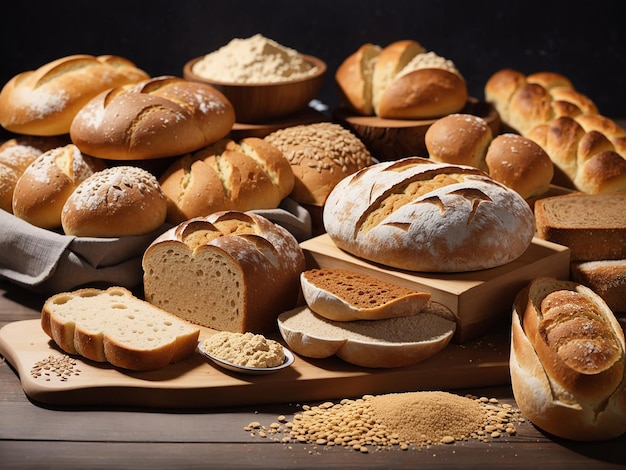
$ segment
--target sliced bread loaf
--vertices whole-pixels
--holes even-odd
[[[308,306],[317,314],[333,321],[376,320],[418,314],[426,304],[431,297],[430,293],[418,292],[365,274],[343,269],[312,269],[303,272],[300,276],[303,296]]]
[[[571,249],[571,261],[585,261],[619,259],[626,259],[626,193],[589,194],[578,193],[556,196],[538,200],[535,204],[534,210],[537,232],[539,238],[566,246]]]
[[[61,349],[70,354],[77,354],[96,362],[107,362],[121,368],[133,370],[148,370],[160,368],[184,359],[192,354],[196,348],[200,332],[199,328],[136,297],[127,289],[120,287],[112,287],[105,290],[86,288],[71,292],[59,293],[49,298],[42,307],[41,324],[43,329]]]
[[[391,368],[407,366],[418,363],[432,356],[447,346],[455,332],[456,324],[453,314],[443,305],[429,301],[420,314],[373,321],[361,320],[346,322],[336,322],[320,316],[307,307],[299,307],[280,314],[278,318],[279,331],[290,349],[303,356],[313,358],[325,358],[335,355],[349,363],[370,368]]]

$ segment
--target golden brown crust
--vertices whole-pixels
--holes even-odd
[[[342,98],[343,104],[356,113],[364,115],[372,115],[374,112],[372,101],[372,87],[373,71],[374,65],[381,51],[381,47],[370,43],[365,43],[355,52],[346,58],[339,66],[335,75],[335,80],[337,88]]]

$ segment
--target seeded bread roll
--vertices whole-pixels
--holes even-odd
[[[107,362],[117,367],[132,370],[149,370],[161,368],[189,357],[194,352],[198,342],[200,329],[148,303],[133,296],[131,292],[121,287],[112,287],[105,290],[90,288],[56,294],[49,298],[42,307],[41,320],[42,329],[62,349],[69,354],[76,354],[97,362]]]
[[[418,314],[430,299],[431,294],[423,292],[419,292],[378,279],[371,276],[344,269],[313,269],[302,272],[300,278],[304,299],[309,308],[319,315],[330,320],[339,321],[368,320],[377,320]]]
[[[337,183],[345,177],[371,164],[372,156],[361,140],[349,131],[337,124],[326,122],[295,126],[278,130],[266,136],[265,140],[282,151],[289,161],[295,176],[294,186],[291,196],[296,202],[318,206],[323,206],[329,193]]]
[[[319,359],[335,355],[348,363],[370,368],[391,368],[408,366],[419,363],[444,349],[449,343],[456,329],[454,317],[448,309],[440,304],[429,301],[419,314],[378,320],[358,320],[347,322],[338,322],[327,319],[317,314],[307,307],[299,307],[280,314],[278,318],[279,331],[289,348],[302,356]]]
[[[295,307],[300,292],[299,275],[305,268],[304,255],[297,241],[287,230],[256,214],[247,212],[227,211],[185,221],[162,235],[147,248],[143,258],[145,300],[189,321],[218,330],[236,332],[265,333],[275,331],[277,314]]]
[[[625,344],[623,331],[613,313],[599,296],[589,289],[575,282],[542,277],[533,280],[516,298],[513,313],[510,365],[512,386],[515,400],[524,416],[543,430],[562,438],[584,441],[611,439],[622,435],[626,430]]]
[[[388,266],[413,271],[440,272],[459,272],[485,269],[505,264],[521,256],[531,243],[535,231],[533,214],[528,204],[519,194],[490,178],[480,170],[467,166],[438,163],[420,157],[409,157],[395,161],[375,164],[342,180],[331,193],[324,208],[324,223],[328,234],[338,247],[358,257]]]
[[[102,158],[116,160],[137,160],[170,157],[192,152],[217,141],[229,134],[235,119],[232,104],[218,90],[208,85],[176,77],[164,76],[145,80],[136,84],[112,88],[94,97],[78,112],[71,125],[70,134],[72,140],[84,153]]]
[[[83,237],[116,237],[148,234],[157,229],[165,222],[167,203],[156,178],[148,172],[137,167],[127,166],[116,166],[95,173],[80,183],[67,199],[62,209],[61,222],[65,234]]]
[[[68,145],[52,149],[42,154],[25,170],[16,183],[12,202],[14,215],[38,227],[49,229],[55,229],[61,227],[61,212],[66,201],[79,184],[96,172],[106,168],[101,160],[82,154],[76,146],[72,144]]]
[[[289,195],[293,189],[295,178],[289,161],[280,150],[261,138],[245,138],[238,142],[228,139],[221,140],[192,154],[185,155],[176,161],[164,172],[159,181],[168,201],[168,222],[175,224],[194,217],[205,216],[215,212],[226,210],[246,211],[256,209],[272,209],[278,207],[283,199]]]
[[[21,134],[44,136],[68,134],[73,119],[79,110],[92,98],[104,90],[147,79],[149,76],[127,59],[117,56],[109,55],[95,56],[80,54],[61,58],[41,66],[37,70],[20,73],[7,82],[0,93],[0,125],[9,131]]]

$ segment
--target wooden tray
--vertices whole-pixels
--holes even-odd
[[[432,274],[403,271],[378,265],[355,257],[339,249],[326,233],[301,243],[309,268],[344,268],[371,275],[414,289],[431,293],[432,299],[445,305],[457,316],[457,330],[452,342],[462,343],[476,338],[486,333],[497,320],[510,315],[515,295],[532,279],[539,276],[551,276],[561,279],[569,279],[570,251],[567,247],[535,238],[526,252],[516,260],[500,267],[473,272],[448,274],[436,273]]]
[[[0,331],[0,352],[16,369],[25,393],[36,402],[74,407],[81,406],[125,406],[168,409],[215,408],[276,403],[294,403],[356,397],[369,394],[422,390],[444,390],[505,385],[510,382],[508,364],[509,356],[510,332],[508,328],[503,328],[474,342],[462,346],[451,344],[438,354],[414,366],[394,369],[367,369],[351,365],[336,358],[313,360],[297,356],[293,366],[274,374],[261,376],[247,376],[229,372],[209,362],[198,353],[182,362],[158,370],[145,372],[131,372],[76,357],[75,371],[80,370],[79,375],[71,375],[64,381],[55,375],[37,377],[32,374],[34,365],[50,356],[65,356],[41,329],[39,320],[24,320],[5,325]],[[204,329],[201,339],[211,330]]]

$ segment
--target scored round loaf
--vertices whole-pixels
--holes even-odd
[[[257,214],[237,211],[225,211],[185,221],[161,235],[146,249],[143,258],[145,300],[189,321],[221,331],[263,333],[277,330],[276,319],[279,313],[295,307],[300,291],[299,275],[305,268],[304,255],[296,239],[284,228]]]
[[[541,195],[548,191],[554,175],[554,166],[550,158],[540,145],[533,141],[517,134],[505,133],[495,137],[487,149],[485,160],[490,177],[519,193],[525,199]]]
[[[438,272],[459,272],[486,269],[505,264],[521,256],[530,245],[535,231],[534,216],[527,202],[516,192],[488,177],[484,172],[472,167],[439,163],[418,157],[409,157],[395,161],[378,163],[345,178],[332,191],[324,208],[324,224],[328,234],[338,247],[358,257],[388,266],[413,271]]]
[[[583,441],[605,440],[617,437],[626,432],[626,390],[624,379],[625,346],[623,330],[613,313],[599,296],[590,289],[575,282],[540,277],[535,279],[517,295],[513,310],[510,361],[511,380],[515,401],[526,418],[541,429],[562,438]]]
[[[156,179],[152,174],[138,167],[126,166],[114,166],[95,173],[80,183],[67,199],[62,209],[61,222],[65,234],[82,237],[117,237],[147,234],[159,228],[165,221],[167,206],[166,200]]]
[[[237,142],[230,139],[223,139],[194,153],[182,157],[173,163],[159,178],[159,182],[168,201],[168,221],[175,224],[194,217],[205,216],[217,211],[230,210],[246,211],[257,209],[272,209],[278,207],[283,199],[290,194],[294,186],[295,178],[289,161],[278,148],[259,138],[249,137]]]
[[[171,76],[150,78],[136,84],[113,88],[101,93],[89,101],[77,114],[70,127],[70,138],[84,153],[102,158],[116,160],[135,160],[161,158],[180,155],[200,149],[226,136],[232,128],[235,118],[233,106],[223,94],[211,86]]]
[[[82,154],[78,148],[71,143],[62,147],[54,148],[42,154],[25,170],[16,183],[13,195],[13,212],[15,216],[41,228],[54,229],[61,226],[61,216],[63,205],[80,183],[96,172],[105,168],[105,164],[101,160]]]
[[[485,160],[487,149],[493,139],[492,131],[484,119],[469,114],[454,113],[436,120],[428,129],[425,135],[425,145],[431,160],[444,163],[468,165],[486,171],[487,167]]]
[[[150,77],[143,71],[136,67],[134,63],[122,57],[111,55],[94,56],[81,54],[61,58],[43,65],[36,70],[23,72],[10,79],[0,92],[0,125],[10,131],[21,134],[45,136],[68,134],[73,119],[78,112],[88,101],[101,92],[107,89],[141,81]]]
[[[345,177],[371,164],[372,156],[362,141],[352,133],[338,124],[326,122],[294,126],[278,130],[263,138],[268,142],[281,150],[290,162],[295,178],[293,190],[290,195],[296,202],[322,207],[325,203],[328,195],[335,185]]]
[[[382,49],[380,46],[369,43],[366,43],[342,62],[338,68],[335,75],[335,80],[339,93],[342,98],[342,104],[359,114],[368,116],[374,114],[372,82],[375,64]]]

